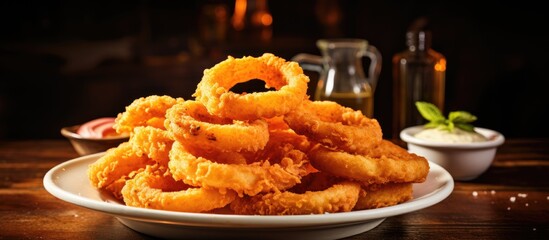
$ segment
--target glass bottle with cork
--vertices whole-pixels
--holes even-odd
[[[407,49],[394,55],[392,60],[393,66],[393,112],[394,116],[393,125],[393,134],[394,138],[398,138],[399,132],[406,127],[423,124],[424,120],[416,109],[415,104],[416,101],[423,101],[433,103],[442,111],[444,110],[445,87],[446,58],[440,53],[431,48],[431,32],[426,30],[411,30],[406,33],[406,41]]]

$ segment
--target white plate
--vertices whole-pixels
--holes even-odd
[[[215,238],[232,239],[250,239],[254,238],[269,239],[338,239],[355,235],[368,231],[376,227],[387,218],[419,210],[433,205],[443,200],[452,192],[454,185],[451,175],[441,167],[431,162],[429,163],[431,168],[426,181],[420,184],[413,184],[414,199],[398,205],[376,209],[317,215],[273,216],[249,216],[225,214],[189,213],[147,209],[126,206],[91,186],[87,177],[87,166],[105,153],[99,153],[73,159],[58,165],[47,172],[44,178],[43,183],[46,190],[57,198],[80,206],[112,215],[118,218],[120,222],[136,231],[153,236],[167,238],[211,239]]]

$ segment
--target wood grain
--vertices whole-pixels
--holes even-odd
[[[462,182],[456,181],[454,191],[447,199],[431,207],[414,212],[386,219],[382,224],[372,230],[347,239],[533,239],[549,239],[549,139],[509,139],[498,150],[495,161],[489,170],[480,177],[472,181]],[[5,141],[0,143],[0,239],[151,239],[150,237],[136,232],[122,225],[115,217],[80,207],[60,200],[51,195],[43,188],[42,179],[49,169],[62,162],[78,156],[66,140],[40,140],[38,141]]]

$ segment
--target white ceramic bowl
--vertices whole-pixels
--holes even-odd
[[[460,180],[465,181],[475,179],[487,170],[491,165],[495,156],[497,147],[504,143],[504,136],[499,132],[488,129],[475,127],[475,131],[484,136],[489,140],[485,142],[463,143],[440,143],[419,139],[413,136],[425,128],[422,126],[415,126],[404,129],[400,133],[400,138],[407,143],[408,151],[423,156],[428,160],[438,164],[447,170],[455,180]]]

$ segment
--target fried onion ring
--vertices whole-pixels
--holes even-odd
[[[135,128],[128,143],[132,144],[132,148],[136,155],[140,156],[144,154],[161,165],[166,167],[169,160],[169,152],[174,141],[172,135],[168,131],[153,127],[149,126],[144,127],[140,126]]]
[[[168,174],[149,165],[145,170],[137,174],[133,179],[127,180],[125,185],[121,190],[125,204],[129,206],[187,212],[206,212],[218,208],[224,207],[235,199],[236,195],[234,191],[226,191],[220,192],[220,190],[211,188],[194,188],[175,180]]]
[[[123,200],[123,197],[121,191],[123,187],[124,187],[127,180],[131,179],[138,173],[144,170],[146,168],[141,168],[139,169],[121,177],[103,188],[105,190],[111,193],[116,199]]]
[[[259,161],[267,159],[273,161],[282,159],[292,151],[297,150],[295,154],[304,154],[310,150],[311,144],[305,136],[300,135],[296,134],[293,130],[273,130],[269,131],[269,139],[265,147],[262,151],[252,152],[243,152],[242,154],[246,156],[250,160],[247,162],[253,162],[259,160]],[[305,158],[307,156],[300,156],[299,159]]]
[[[288,191],[262,194],[251,197],[238,198],[230,204],[230,208],[237,214],[281,215],[318,214],[341,212],[347,212],[352,210],[358,199],[361,188],[359,183],[348,181],[337,183],[322,191],[308,191],[301,194],[293,193]]]
[[[163,96],[152,95],[147,97],[142,97],[133,101],[130,105],[125,108],[125,112],[119,114],[115,120],[114,127],[119,134],[126,133],[131,133],[136,126],[151,126],[164,129],[164,121],[166,110],[168,109],[177,103],[184,100],[181,98],[174,98],[165,95]]]
[[[207,107],[208,111],[216,115],[233,119],[242,120],[253,120],[261,118],[269,118],[286,114],[292,110],[297,106],[306,98],[307,86],[309,79],[303,72],[302,68],[295,62],[287,61],[272,54],[265,53],[260,57],[245,57],[236,59],[229,56],[228,59],[217,64],[213,68],[204,70],[204,75],[193,96]],[[259,79],[265,82],[265,87],[269,88],[273,87],[276,91],[259,92],[246,94],[238,94],[229,90],[237,84],[248,81],[252,79]]]
[[[368,118],[359,111],[355,111],[350,108],[344,107],[334,102],[328,101],[313,101],[305,100],[298,109],[287,114],[284,119],[292,129],[298,133],[306,136],[330,148],[336,148],[353,153],[365,153],[371,148],[379,143],[382,139],[382,133],[381,128],[377,120]]]
[[[378,208],[384,207],[391,206],[407,201],[413,198],[413,192],[412,183],[388,183],[381,185],[375,185],[370,187],[364,188],[365,194],[361,194],[353,210],[358,210]]]
[[[222,118],[209,114],[207,110],[202,103],[189,100],[175,105],[167,111],[166,116],[167,120],[165,126],[173,133],[175,138],[180,141],[185,143],[204,148],[238,152],[243,150],[248,151],[257,151],[263,149],[269,139],[268,126],[265,120],[258,119],[249,123],[241,121],[236,121],[226,118]]]
[[[217,151],[215,150],[205,149],[191,145],[185,145],[185,149],[194,155],[197,156],[214,161],[217,163],[230,164],[242,164],[244,165],[248,163],[248,159],[246,155],[242,153],[238,152]]]
[[[88,178],[93,186],[122,200],[128,206],[174,211],[228,214],[293,215],[334,213],[391,206],[412,199],[412,184],[425,181],[430,168],[427,160],[383,139],[381,127],[377,120],[366,117],[362,113],[330,101],[311,101],[307,95],[308,78],[297,63],[267,53],[257,57],[229,58],[206,70],[193,95],[194,99],[186,101],[182,98],[153,95],[135,100],[117,115],[113,127],[118,134],[129,134],[129,141],[109,150],[88,167]],[[236,93],[239,84],[255,80],[263,81],[266,91]]]
[[[271,131],[274,130],[286,130],[290,129],[290,128],[286,122],[284,121],[284,117],[282,116],[275,116],[277,117],[269,118],[264,119],[267,121],[269,130]]]
[[[115,181],[129,174],[134,171],[144,168],[148,165],[156,163],[145,155],[139,156],[134,152],[130,142],[123,142],[118,147],[107,150],[106,153],[93,163],[88,166],[88,177],[93,186],[100,188],[106,187]]]
[[[169,168],[173,176],[177,180],[182,180],[186,183],[195,186],[210,187],[222,189],[230,189],[234,190],[241,196],[245,194],[252,196],[261,192],[278,191],[290,188],[300,182],[301,175],[308,173],[306,169],[308,161],[301,159],[292,159],[292,157],[306,157],[303,155],[294,154],[286,156],[280,160],[280,163],[272,164],[268,161],[259,161],[249,164],[244,165],[240,164],[229,164],[219,163],[213,160],[193,155],[187,148],[177,141],[173,145],[170,154]]]
[[[365,155],[352,154],[341,151],[335,151],[327,148],[318,143],[308,154],[311,164],[320,171],[324,171],[336,176],[349,178],[360,181],[367,185],[374,184],[381,184],[389,182],[424,182],[429,171],[429,166],[427,160],[423,157],[410,153],[387,140],[383,140],[379,145],[370,150],[370,153]]]

